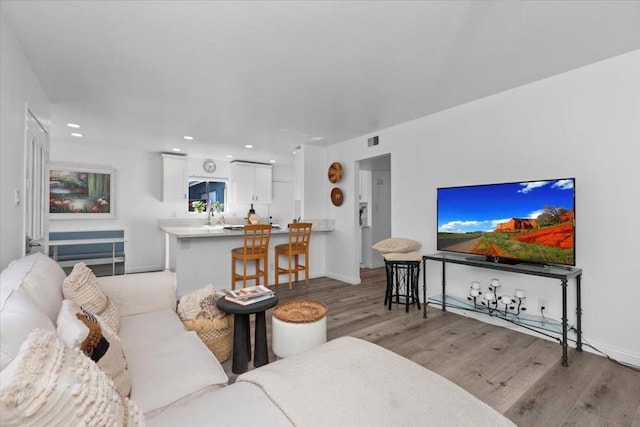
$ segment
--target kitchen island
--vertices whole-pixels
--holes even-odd
[[[211,283],[216,289],[231,288],[231,249],[242,246],[244,231],[237,225],[238,229],[227,229],[220,225],[176,225],[174,220],[159,220],[159,226],[165,233],[165,267],[177,273],[177,295],[181,296]],[[310,220],[313,224],[310,246],[310,278],[324,276],[325,268],[325,235],[334,229],[333,220]],[[274,265],[274,246],[288,242],[288,229],[286,225],[282,227],[273,226],[269,250],[269,285],[275,284]],[[280,279],[282,284],[289,279],[283,274]],[[248,268],[253,272],[254,264],[248,263]],[[255,281],[251,281],[247,284],[253,285]]]

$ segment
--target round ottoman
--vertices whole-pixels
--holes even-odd
[[[299,301],[290,301],[279,305],[273,310],[272,323],[272,348],[275,355],[282,358],[306,351],[326,342],[326,316],[328,309],[326,305],[321,302],[303,300]]]

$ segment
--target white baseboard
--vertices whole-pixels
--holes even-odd
[[[613,348],[605,344],[598,343],[591,340],[587,338],[587,342],[611,358],[624,363],[640,368],[640,355],[631,353]],[[593,349],[587,345],[585,345],[585,341],[583,338],[583,350],[595,354],[602,355],[601,353]]]

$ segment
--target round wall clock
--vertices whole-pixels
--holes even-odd
[[[214,161],[210,159],[208,159],[203,162],[203,170],[208,173],[213,173],[216,169],[216,165]]]
[[[328,178],[331,183],[336,183],[340,181],[342,177],[343,173],[342,165],[338,162],[333,162],[330,166],[328,170]]]

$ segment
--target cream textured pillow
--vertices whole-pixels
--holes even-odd
[[[127,364],[120,339],[109,328],[103,321],[84,311],[81,307],[71,300],[64,300],[57,321],[57,329],[58,335],[65,345],[74,348],[79,348],[86,355],[97,364],[97,366],[111,378],[119,392],[123,396],[130,396],[130,384]]]
[[[417,242],[417,241],[405,238],[391,238],[380,241],[373,245],[373,249],[375,249],[384,254],[387,253],[404,253],[408,252],[417,251],[421,247],[421,243]]]
[[[422,261],[422,256],[419,252],[411,251],[412,252],[398,253],[389,253],[383,254],[384,259],[388,261]]]
[[[73,426],[77,425],[96,426],[144,426],[144,416],[138,407],[127,398],[119,395],[112,381],[88,358],[78,349],[68,348],[58,339],[54,331],[34,330],[28,337],[15,360],[0,373],[0,426]]]
[[[119,325],[120,321],[117,309],[103,291],[96,277],[90,268],[84,263],[77,263],[70,274],[64,279],[63,286],[63,290],[64,298],[72,300],[89,312],[99,317],[108,324],[111,329],[117,334],[119,330]]]

